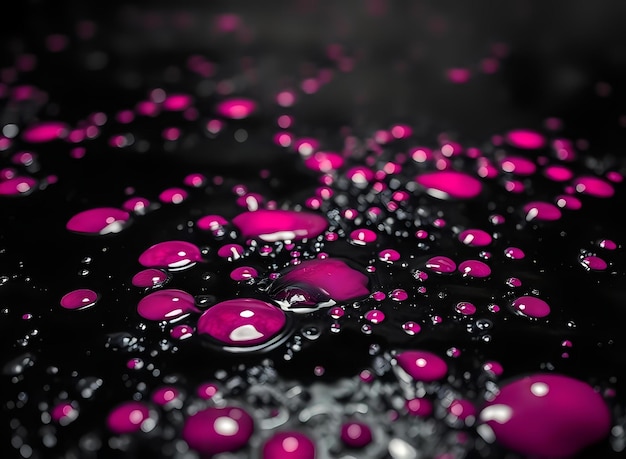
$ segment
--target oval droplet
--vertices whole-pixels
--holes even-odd
[[[327,228],[328,224],[325,218],[317,214],[312,213],[282,210],[261,210],[245,212],[235,217],[232,221],[234,225],[238,227],[244,238],[258,238],[268,242],[272,242],[284,240],[297,240],[305,238],[312,238],[318,236]]]

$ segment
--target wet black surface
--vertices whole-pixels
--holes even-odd
[[[271,402],[252,403],[250,387],[303,388],[302,401],[285,409],[291,417],[281,428],[300,429],[318,441],[318,457],[395,457],[385,446],[392,437],[408,441],[423,457],[494,458],[519,456],[481,440],[474,427],[453,428],[438,414],[420,423],[396,407],[401,391],[392,370],[394,351],[423,348],[446,358],[449,378],[429,393],[441,409],[446,391],[482,405],[489,378],[500,384],[532,373],[551,371],[576,377],[602,393],[612,413],[612,434],[579,457],[620,457],[624,447],[624,342],[621,333],[626,295],[621,211],[626,203],[624,185],[626,40],[619,22],[626,10],[621,2],[512,2],[500,5],[448,2],[297,2],[163,2],[90,5],[82,2],[25,2],[15,5],[22,12],[5,15],[0,62],[2,145],[0,168],[36,178],[39,184],[25,196],[0,196],[0,337],[2,348],[2,420],[7,436],[2,457],[65,458],[135,457],[194,458],[180,439],[180,429],[190,412],[202,405],[194,391],[202,382],[216,382],[227,401],[245,406],[261,422]],[[268,298],[259,281],[284,268],[295,258],[310,259],[322,251],[364,267],[374,265],[370,288],[388,295],[384,301],[345,302],[342,319],[330,319],[327,309],[290,317],[291,335],[281,344],[263,353],[237,354],[220,351],[197,335],[179,342],[170,336],[171,324],[155,324],[138,316],[135,305],[147,292],[130,284],[141,253],[154,243],[174,239],[190,241],[203,249],[207,262],[173,274],[167,286],[209,298],[209,304],[237,297]],[[559,221],[526,221],[522,206],[532,200],[553,202],[564,186],[537,174],[519,179],[526,188],[518,194],[505,190],[510,173],[482,180],[482,193],[472,200],[438,200],[414,185],[414,177],[436,166],[398,158],[417,145],[439,151],[448,140],[477,149],[494,163],[504,154],[559,161],[551,144],[537,152],[517,149],[494,138],[514,129],[534,129],[550,140],[564,138],[574,141],[579,157],[567,165],[576,175],[613,176],[614,196],[606,199],[575,192],[582,209],[563,209]],[[302,154],[274,143],[279,115],[292,115],[294,138],[315,138],[323,151],[344,151],[346,163],[329,186],[335,195],[314,211],[326,216],[339,240],[314,239],[296,243],[297,258],[280,241],[269,258],[251,249],[230,224],[219,238],[196,227],[198,218],[212,213],[229,221],[244,210],[234,189],[240,185],[280,208],[301,210],[320,185],[323,174],[304,167]],[[357,399],[370,406],[363,418],[377,427],[380,450],[348,451],[319,425],[299,422],[297,416],[315,403],[341,406],[340,419]],[[118,437],[106,427],[106,416],[116,404],[135,399],[146,401],[162,385],[174,386],[184,394],[182,408],[159,408],[156,429]],[[445,255],[456,261],[480,258],[480,249],[461,245],[456,234],[465,228],[481,228],[499,236],[488,246],[491,277],[471,280],[457,273],[417,282],[412,274],[434,255]],[[120,207],[130,196],[141,196],[160,206],[113,235],[85,235],[70,233],[64,226],[77,212],[96,207]],[[65,138],[34,144],[22,140],[23,130],[38,121],[59,120],[73,127],[93,125],[93,113],[107,115],[94,138],[73,142]],[[164,112],[122,123],[115,119],[120,110],[134,110],[139,102],[174,93],[192,94],[196,113]],[[392,190],[410,190],[410,198],[391,210],[391,191],[377,193],[350,182],[345,171],[356,164],[379,171],[395,160],[403,171],[379,179]],[[245,120],[226,120],[218,135],[207,131],[207,121],[217,118],[215,104],[230,96],[251,98],[259,109]],[[523,293],[542,297],[552,306],[548,318],[532,319],[514,314],[509,303]],[[78,311],[60,308],[59,298],[76,288],[89,288],[101,294],[95,307]],[[77,419],[65,426],[49,418],[54,405],[73,400],[80,406]],[[381,144],[372,139],[398,122],[413,127],[412,137]],[[377,243],[361,247],[350,243],[346,235],[360,227],[377,229]],[[228,277],[234,266],[255,266],[260,280],[237,283]],[[229,261],[216,255],[222,245],[234,242],[246,247],[244,259]],[[254,457],[271,429],[258,429],[249,446],[231,457]],[[159,193],[171,187],[183,187],[190,195],[180,204],[159,202]],[[604,271],[585,270],[579,257],[595,253],[609,264]],[[17,101],[13,91],[24,84],[40,89],[47,97]],[[454,168],[476,174],[477,161],[466,154],[451,159]],[[501,378],[486,377],[481,365],[493,359],[505,368]],[[282,90],[292,90],[298,98],[292,107],[279,107],[274,98]],[[445,72],[458,67],[471,71],[467,83],[452,83]],[[452,309],[461,300],[475,303],[479,312],[468,318]],[[376,306],[387,315],[381,324],[369,325],[362,315]],[[198,55],[210,63],[207,76],[190,69],[189,58]],[[379,251],[388,247],[399,251],[401,259],[391,264],[378,260]],[[190,173],[202,173],[208,181],[197,189],[182,184]],[[15,154],[26,150],[37,154],[34,165],[15,164]],[[309,95],[300,85],[309,78],[321,82],[330,74],[329,81]],[[523,249],[527,258],[513,261],[502,254],[509,245]],[[411,337],[401,327],[408,320],[419,322],[423,331]],[[376,375],[377,387],[358,382],[363,369]],[[180,129],[178,140],[165,140],[161,133],[172,126]],[[389,299],[393,289],[404,289],[410,298],[400,302]],[[132,140],[120,149],[109,141],[118,134]],[[358,209],[361,221],[339,216],[348,208]],[[374,222],[365,210],[380,206],[383,217]],[[488,219],[494,214],[505,215],[505,224],[494,227]],[[599,248],[601,239],[616,241],[616,251]],[[425,228],[432,237],[420,243],[413,234]],[[140,358],[145,367],[130,371],[127,361]],[[523,281],[517,290],[505,284],[511,276]],[[320,331],[318,339],[307,339],[312,327]],[[392,411],[399,413],[396,423],[386,422]],[[340,388],[353,383],[352,398]],[[74,157],[76,147],[85,149],[85,157]],[[182,320],[194,327],[197,314]],[[496,303],[502,311],[491,313],[487,306]],[[319,386],[329,399],[315,398]],[[119,346],[125,335],[135,345]],[[93,395],[83,389],[96,380]]]

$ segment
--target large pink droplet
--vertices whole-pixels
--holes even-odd
[[[469,199],[478,196],[482,190],[482,186],[479,180],[474,177],[464,173],[455,171],[436,171],[417,176],[416,181],[425,188],[427,193],[432,196],[441,199],[448,199],[452,198],[461,199]]]
[[[117,434],[126,434],[138,431],[142,428],[142,426],[150,417],[150,413],[148,407],[144,403],[138,402],[124,402],[111,410],[107,418],[107,425],[110,430]]]
[[[104,207],[90,209],[79,213],[75,215],[67,222],[66,227],[69,230],[77,233],[97,235],[111,234],[120,232],[128,223],[130,217],[129,213],[123,210],[115,208]]]
[[[366,275],[352,268],[342,260],[327,258],[308,260],[303,262],[290,269],[276,280],[272,285],[270,291],[271,296],[289,309],[297,312],[301,308],[308,308],[314,306],[332,305],[336,303],[365,296],[370,294],[368,286],[369,280]]]
[[[30,194],[34,188],[37,184],[37,180],[31,177],[22,176],[18,176],[3,180],[0,181],[0,195],[7,196],[24,196]]]
[[[458,236],[458,240],[464,244],[473,247],[480,247],[489,245],[492,241],[492,238],[490,234],[483,230],[477,229],[468,229],[461,232]]]
[[[502,386],[496,396],[480,411],[479,420],[485,425],[477,427],[480,433],[490,441],[494,439],[506,447],[526,456],[541,458],[568,458],[607,437],[611,428],[611,414],[603,399],[592,387],[585,383],[567,376],[555,374],[534,374]]]
[[[523,210],[525,214],[525,219],[528,221],[554,221],[561,218],[561,210],[555,205],[547,202],[536,201],[530,202],[523,206]]]
[[[285,314],[281,309],[260,300],[249,298],[240,298],[221,302],[213,306],[203,313],[198,322],[198,332],[209,336],[222,343],[232,346],[254,346],[268,342],[282,330],[286,322]]]
[[[506,141],[513,146],[522,149],[538,149],[544,147],[546,143],[545,137],[541,134],[535,131],[522,129],[510,131],[506,134]]]
[[[64,294],[60,301],[60,304],[63,308],[72,310],[79,309],[85,309],[95,305],[99,298],[99,294],[90,289],[77,289]]]
[[[249,117],[257,108],[257,104],[253,100],[242,98],[234,98],[232,99],[224,100],[217,105],[216,110],[218,114],[226,118],[235,119],[244,119]]]
[[[245,212],[237,216],[232,220],[233,224],[239,228],[244,238],[259,238],[267,242],[273,242],[281,240],[296,240],[315,237],[322,233],[327,228],[328,223],[324,217],[313,213],[282,210],[256,210],[258,211]]]
[[[221,453],[236,451],[247,445],[248,441],[252,435],[254,428],[253,418],[245,411],[237,407],[210,407],[198,412],[187,419],[182,429],[182,438],[188,443],[189,447],[199,452],[210,456]]]
[[[521,315],[529,317],[538,318],[544,317],[550,314],[551,310],[550,306],[543,300],[539,298],[531,296],[522,296],[513,300],[512,305],[515,311]]]
[[[65,137],[69,131],[68,125],[62,122],[54,121],[45,121],[47,122],[42,122],[31,125],[23,131],[22,138],[26,141],[32,143],[43,143],[48,142]]]
[[[202,255],[199,248],[194,244],[184,241],[172,240],[158,243],[150,247],[141,254],[138,261],[142,265],[149,268],[168,268],[172,270],[183,269],[187,268],[202,260]]]
[[[427,351],[413,350],[415,351],[406,351],[399,354],[396,357],[398,364],[403,370],[417,381],[430,382],[443,378],[447,373],[448,369],[447,365],[443,359],[436,355]]]
[[[580,177],[574,180],[573,185],[577,192],[591,196],[603,198],[608,198],[614,195],[614,189],[611,184],[599,178],[590,176],[583,176],[585,177]]]
[[[195,300],[192,295],[182,290],[176,289],[164,289],[152,293],[141,299],[138,304],[137,309],[139,315],[149,320],[160,321],[170,321],[193,312],[199,312],[195,305]]]

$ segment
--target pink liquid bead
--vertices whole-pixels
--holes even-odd
[[[522,296],[513,300],[512,307],[521,315],[534,318],[540,318],[545,317],[550,314],[551,310],[549,305],[543,300],[539,298],[531,296]]]
[[[367,229],[358,229],[350,232],[350,242],[356,245],[364,245],[372,243],[376,241],[377,237],[376,233],[374,231]]]
[[[234,452],[246,446],[253,433],[254,427],[253,419],[247,412],[240,408],[227,406],[228,407],[211,407],[198,412],[187,418],[182,429],[182,437],[192,449],[202,454],[210,456],[226,452]]]
[[[107,425],[110,430],[117,434],[126,434],[139,431],[146,420],[150,419],[150,413],[148,407],[144,403],[138,402],[124,402],[111,410],[107,418]]]
[[[448,368],[444,360],[431,352],[415,350],[413,351],[406,351],[399,353],[396,357],[398,364],[403,370],[417,381],[430,382],[438,380],[442,378],[447,374]]]
[[[433,411],[433,406],[432,402],[428,399],[424,398],[417,398],[413,399],[407,400],[405,407],[410,415],[420,417],[427,417],[431,415]]]
[[[535,374],[517,380],[502,386],[498,394],[482,410],[479,415],[479,421],[489,427],[479,426],[478,431],[490,441],[494,439],[501,444],[510,449],[526,456],[541,458],[569,458],[607,437],[611,428],[611,414],[606,404],[598,392],[584,382],[564,375],[554,374]]]
[[[431,258],[426,262],[425,267],[439,274],[447,274],[455,272],[457,266],[455,262],[451,259],[447,257],[443,256],[436,256]]]
[[[259,210],[243,213],[235,217],[232,221],[234,225],[238,227],[244,238],[258,238],[268,242],[273,242],[283,240],[297,240],[305,238],[312,238],[318,236],[326,230],[328,223],[325,218],[317,214],[312,213],[281,210]]]
[[[543,148],[546,144],[546,140],[544,136],[536,131],[521,129],[510,131],[506,134],[506,141],[513,146],[522,149],[538,149]]]
[[[528,221],[532,221],[536,220],[541,221],[554,221],[561,218],[561,212],[558,207],[548,202],[534,201],[535,202],[530,202],[523,206],[523,210],[525,214],[525,219]]]
[[[262,455],[262,459],[315,459],[316,454],[315,449],[315,445],[311,439],[303,433],[292,431],[285,431],[283,432],[277,432],[267,439],[263,446]]]
[[[485,263],[481,261],[477,260],[467,260],[460,263],[458,267],[458,271],[462,273],[464,276],[478,278],[483,278],[487,277],[491,275],[491,268]]]
[[[60,301],[60,305],[64,308],[73,310],[78,309],[85,309],[95,305],[99,298],[99,295],[94,291],[90,289],[77,289],[63,295]]]
[[[169,278],[168,274],[163,271],[153,268],[149,268],[141,271],[135,274],[131,280],[132,285],[136,287],[150,288],[160,286],[170,279]]]
[[[253,114],[257,108],[257,103],[253,100],[242,98],[234,98],[225,100],[219,103],[216,108],[216,112],[221,116],[226,118],[238,120],[247,118]]]
[[[256,299],[246,298],[239,298],[221,302],[213,306],[203,313],[198,322],[198,333],[205,334],[222,343],[231,346],[252,346],[268,342],[282,330],[286,322],[285,312],[271,304]]]
[[[574,189],[579,193],[595,197],[604,198],[612,197],[614,193],[614,188],[610,183],[598,178],[590,176],[576,178],[573,182]]]
[[[31,125],[24,130],[21,137],[27,142],[32,143],[45,143],[64,138],[69,131],[68,125],[62,122],[54,121],[46,121]]]
[[[188,267],[203,259],[199,248],[195,245],[189,242],[172,240],[158,243],[150,247],[141,254],[138,261],[142,265],[149,268],[158,268],[181,269]]]
[[[341,427],[341,431],[340,436],[343,443],[350,448],[364,448],[372,442],[373,438],[371,428],[366,423],[353,421],[344,423]]]
[[[458,240],[467,246],[476,247],[482,247],[491,244],[492,238],[490,234],[485,231],[478,229],[467,229],[458,234]]]
[[[606,270],[608,266],[607,262],[603,259],[599,257],[589,255],[591,256],[586,256],[581,259],[580,263],[586,270],[591,271],[602,271]]]
[[[456,198],[457,199],[469,199],[478,196],[482,190],[482,186],[479,180],[474,177],[461,172],[453,171],[438,171],[423,174],[416,177],[417,183],[423,186],[428,194],[434,197],[442,199]]]
[[[192,295],[182,290],[176,289],[165,289],[151,293],[140,300],[137,307],[137,311],[139,315],[146,319],[156,321],[170,321],[189,314],[193,312],[199,312],[195,305],[195,300]]]
[[[101,235],[120,232],[126,225],[130,217],[129,213],[123,210],[115,208],[103,207],[101,208],[95,208],[83,211],[75,215],[67,222],[66,227],[69,230],[77,233]]]

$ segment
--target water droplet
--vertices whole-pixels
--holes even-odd
[[[132,285],[136,287],[149,288],[160,287],[164,285],[170,278],[168,274],[161,270],[150,268],[151,269],[146,269],[139,272],[134,275],[131,281]]]
[[[111,410],[107,418],[107,425],[111,431],[117,434],[124,434],[136,432],[140,430],[145,430],[150,424],[150,411],[146,404],[139,402],[124,402]]]
[[[551,313],[550,306],[545,301],[539,298],[530,296],[521,296],[512,301],[512,308],[519,314],[526,317],[539,318],[545,317]]]
[[[292,241],[307,238],[312,238],[318,236],[327,228],[328,224],[325,218],[313,213],[279,210],[259,210],[252,212],[246,212],[235,217],[232,221],[234,225],[238,227],[244,238],[258,238],[267,242],[271,242],[288,240]]]
[[[431,270],[436,273],[441,274],[447,274],[452,273],[456,270],[457,266],[455,262],[451,259],[447,257],[443,256],[436,256],[431,258],[426,262],[425,267]]]
[[[101,235],[119,232],[126,227],[129,222],[130,214],[123,210],[115,208],[103,207],[90,209],[79,213],[75,215],[67,222],[66,227],[69,230],[77,233],[97,235]]]
[[[371,429],[368,425],[362,422],[352,421],[344,423],[341,427],[341,431],[340,436],[343,443],[348,447],[357,449],[366,447],[368,445],[373,441],[373,437]]]
[[[225,407],[210,407],[189,416],[185,422],[182,432],[182,437],[192,449],[210,456],[221,453],[236,451],[246,446],[253,432],[254,424],[252,417],[242,408],[227,406]]]
[[[458,240],[464,244],[473,247],[481,247],[489,245],[492,241],[491,235],[485,231],[478,229],[468,229],[461,232],[458,236]]]
[[[65,294],[60,300],[60,304],[63,308],[76,310],[85,309],[94,306],[99,299],[99,295],[95,291],[88,289],[77,289]]]
[[[468,277],[483,278],[491,276],[491,268],[485,263],[481,261],[477,260],[467,260],[460,263],[458,267],[458,271],[462,273],[464,277]]]
[[[193,312],[199,312],[195,305],[195,300],[193,296],[183,290],[175,289],[165,289],[151,293],[140,300],[137,306],[137,311],[139,315],[146,319],[156,321],[170,321],[181,318]]]
[[[482,190],[482,186],[479,180],[469,175],[462,172],[452,171],[439,171],[424,174],[417,177],[416,182],[423,186],[428,194],[439,199],[448,199],[452,198],[461,199],[469,199],[478,196]]]
[[[430,382],[438,380],[442,378],[447,374],[448,368],[444,360],[438,356],[432,353],[427,351],[412,350],[399,353],[396,357],[399,366],[408,374],[417,381]]]
[[[142,266],[150,268],[167,268],[171,270],[180,270],[188,268],[196,264],[196,262],[203,260],[199,247],[189,242],[172,240],[158,243],[150,247],[141,254],[138,261]]]
[[[290,431],[275,432],[271,437],[267,439],[263,446],[262,455],[262,459],[314,459],[316,455],[314,442],[302,432]]]

